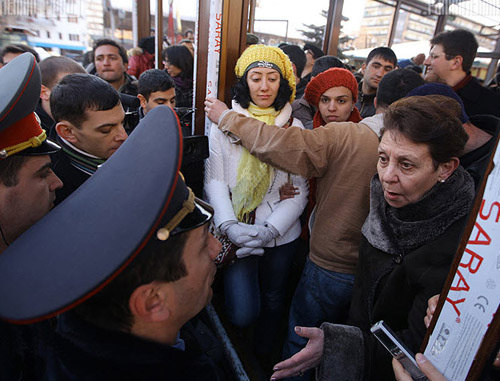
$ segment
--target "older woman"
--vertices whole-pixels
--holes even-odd
[[[378,174],[372,179],[370,199],[370,212],[362,229],[363,236],[348,322],[349,326],[324,323],[320,328],[299,328],[297,333],[310,339],[307,347],[292,360],[286,360],[275,367],[278,371],[272,376],[276,379],[300,373],[319,363],[318,380],[335,379],[350,380],[373,379],[393,379],[390,354],[369,333],[370,325],[383,319],[413,351],[417,352],[426,330],[423,320],[429,298],[440,292],[459,243],[459,239],[474,198],[474,183],[471,177],[459,164],[459,159],[468,138],[459,120],[439,107],[437,103],[426,97],[410,97],[391,104],[384,116],[384,127],[379,148]]]
[[[301,229],[299,219],[307,199],[307,185],[304,178],[291,175],[261,162],[240,145],[234,143],[213,125],[210,132],[210,156],[207,162],[205,188],[208,199],[215,208],[214,224],[239,248],[236,252],[238,259],[224,270],[225,302],[229,320],[234,324],[241,327],[251,324],[259,318],[255,347],[259,353],[270,352],[281,315],[284,309],[285,287]],[[235,70],[238,80],[233,90],[233,111],[285,128],[291,125],[301,126],[300,121],[291,118],[291,103],[295,94],[295,82],[292,67],[288,58],[280,49],[262,45],[253,45],[246,49],[237,62]],[[287,182],[292,182],[298,189],[299,194],[292,198],[280,200],[279,188]]]

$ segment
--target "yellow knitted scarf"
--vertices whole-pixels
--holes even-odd
[[[240,161],[238,165],[236,186],[232,190],[232,203],[234,211],[238,221],[248,223],[249,213],[253,211],[262,201],[269,187],[272,174],[272,167],[262,162],[255,157],[251,155],[247,149],[243,148]],[[250,102],[248,109],[251,116],[267,124],[271,125],[275,123],[275,118],[280,112],[275,110],[274,107],[265,108],[261,108]]]

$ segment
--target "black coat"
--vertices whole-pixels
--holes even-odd
[[[477,115],[492,115],[500,117],[500,95],[489,89],[484,87],[478,82],[476,78],[472,78],[464,87],[456,91],[464,103],[466,113],[469,117]]]
[[[150,341],[122,332],[105,330],[85,322],[76,317],[73,313],[67,313],[60,316],[53,343],[46,349],[47,363],[47,380],[107,380],[193,380],[219,380],[219,373],[212,360],[195,348],[191,348],[187,342],[185,351],[166,345]]]
[[[459,243],[459,238],[468,217],[464,217],[453,224],[446,232],[436,239],[403,256],[396,256],[386,253],[371,246],[364,237],[360,246],[360,254],[354,287],[348,324],[357,326],[363,331],[369,333],[371,325],[383,319],[410,349],[417,353],[425,335],[426,329],[423,319],[426,313],[428,299],[441,292]],[[367,337],[369,345],[367,346],[370,374],[379,375],[379,379],[390,379],[392,374],[391,357],[387,351],[378,343],[374,337],[368,333]],[[372,287],[365,287],[366,283]]]
[[[321,325],[325,333],[325,350],[317,379],[321,381],[335,378],[346,380],[393,380],[394,376],[391,364],[392,357],[370,332],[371,325],[381,320],[385,321],[399,337],[414,353],[418,352],[426,331],[423,319],[426,314],[428,298],[440,293],[456,252],[461,234],[467,218],[463,217],[455,222],[438,238],[402,256],[391,255],[375,248],[363,237],[360,247],[360,252],[350,309],[348,324],[357,328],[326,324]]]

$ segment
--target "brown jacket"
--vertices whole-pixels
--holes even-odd
[[[234,112],[227,112],[219,123],[219,129],[236,139],[240,139],[242,144],[254,155],[262,161],[289,172],[303,176],[317,178],[316,205],[310,243],[310,258],[316,265],[331,271],[354,274],[358,256],[358,249],[361,238],[361,228],[369,210],[369,192],[370,180],[376,172],[378,137],[370,128],[361,122],[357,124],[350,122],[334,123],[312,130],[305,130],[293,127],[285,129],[267,125],[255,119],[242,116]]]

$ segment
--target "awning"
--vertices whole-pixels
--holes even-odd
[[[65,45],[54,43],[40,42],[30,41],[30,44],[34,46],[49,48],[57,48],[67,50],[73,50],[84,51],[88,49],[84,46],[72,45]]]

